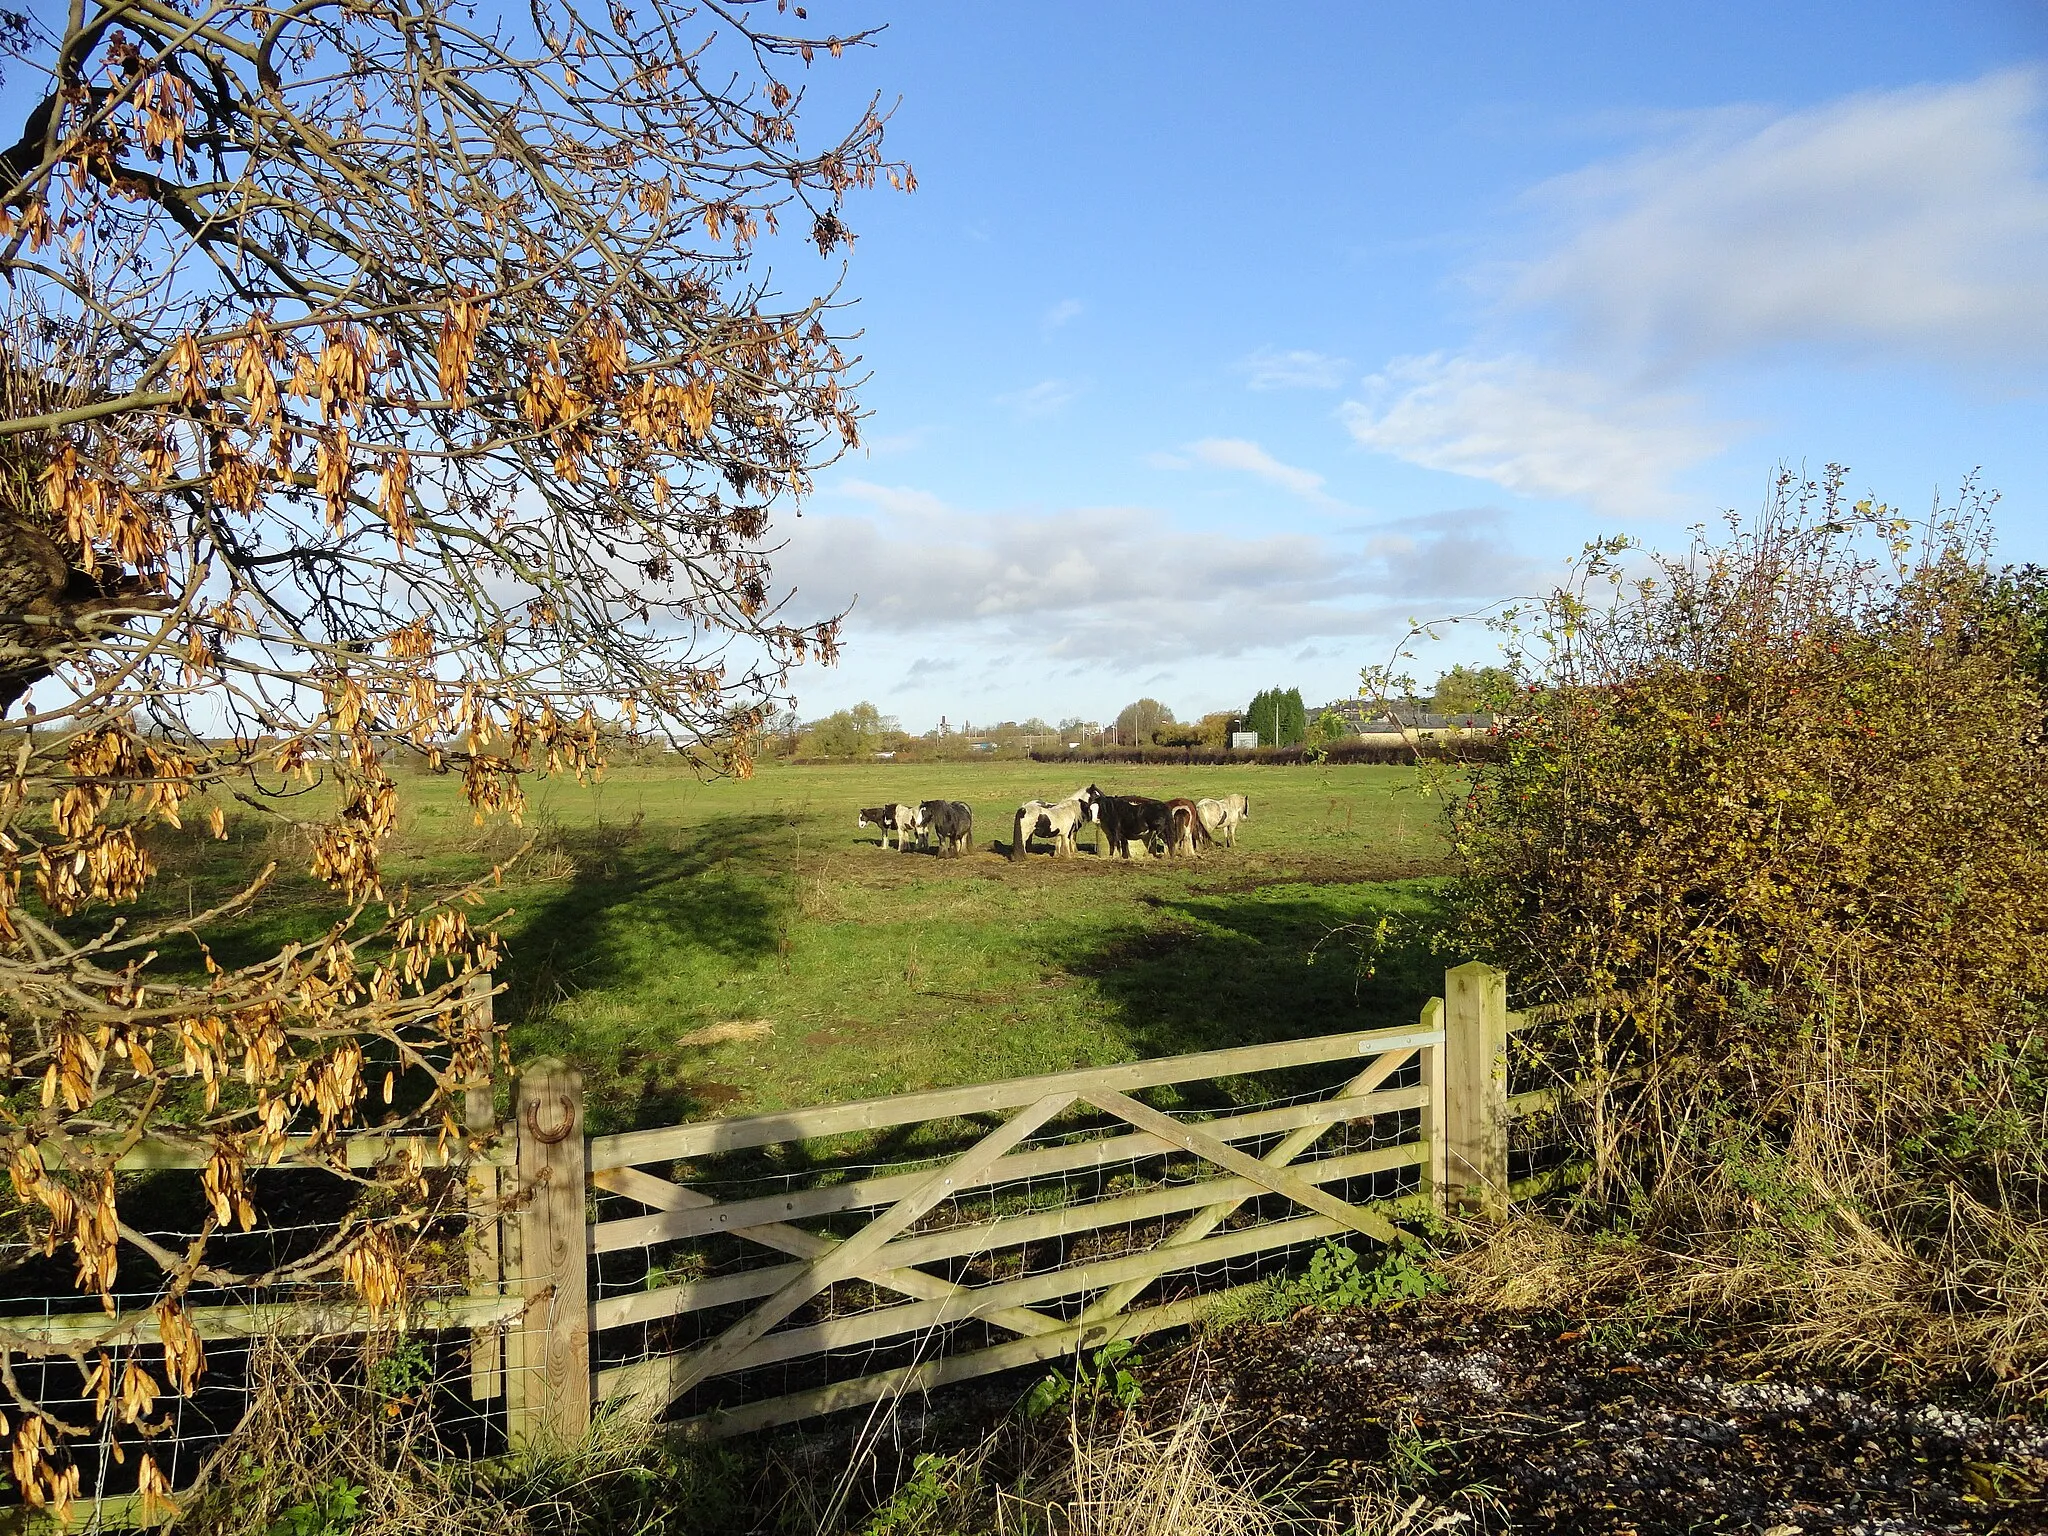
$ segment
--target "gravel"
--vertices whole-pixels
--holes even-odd
[[[2048,1533],[2048,1425],[1981,1399],[1899,1397],[1867,1385],[1759,1373],[1712,1339],[1624,1346],[1559,1324],[1474,1315],[1440,1303],[1388,1312],[1304,1313],[1285,1323],[1229,1330],[1148,1371],[1150,1411],[1165,1413],[1188,1391],[1227,1403],[1242,1426],[1240,1454],[1265,1483],[1287,1487],[1310,1511],[1343,1518],[1362,1496],[1424,1497],[1466,1531],[1602,1533],[1606,1536],[1728,1531],[1794,1536],[1825,1532],[1910,1536],[1931,1532]]]

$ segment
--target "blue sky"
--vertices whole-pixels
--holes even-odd
[[[812,104],[820,127],[870,87],[900,98],[890,146],[917,168],[919,191],[862,198],[846,291],[870,369],[868,445],[823,478],[777,567],[807,613],[856,599],[842,664],[795,679],[807,717],[866,698],[913,726],[1036,714],[1105,717],[1143,691],[1187,715],[1238,705],[1263,683],[1297,684],[1315,701],[1353,691],[1361,664],[1384,660],[1404,622],[1531,591],[1597,531],[1676,543],[1690,523],[1756,505],[1777,462],[1850,465],[1852,487],[1915,510],[1977,468],[2001,492],[2004,557],[2048,557],[2048,5],[1266,6],[895,6],[879,48],[818,69]],[[1468,629],[1422,659],[1424,671],[1487,652]],[[839,27],[878,11],[819,0],[811,19]],[[777,276],[792,289],[819,275],[791,262]]]

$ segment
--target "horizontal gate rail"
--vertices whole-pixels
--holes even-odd
[[[286,1136],[278,1143],[274,1159],[251,1167],[319,1167],[336,1164],[355,1170],[374,1169],[396,1158],[414,1159],[424,1168],[436,1169],[462,1165],[510,1166],[512,1150],[504,1146],[469,1146],[461,1137],[413,1134],[395,1135],[364,1132],[322,1139],[301,1135]],[[129,1144],[112,1166],[116,1172],[194,1171],[206,1168],[212,1151],[147,1136]],[[60,1168],[66,1165],[64,1141],[54,1138],[38,1145],[47,1167]],[[82,1139],[69,1143],[83,1153],[113,1151],[126,1138],[108,1138],[103,1141]]]
[[[204,1342],[273,1337],[307,1337],[363,1334],[400,1326],[426,1330],[482,1329],[504,1324],[522,1309],[518,1298],[457,1295],[401,1309],[375,1319],[361,1303],[263,1303],[193,1306],[182,1315]],[[80,1348],[101,1345],[153,1345],[160,1342],[158,1318],[153,1309],[112,1316],[100,1311],[0,1316],[10,1350],[28,1356],[72,1354]]]
[[[599,1169],[697,1157],[786,1142],[1020,1108],[1050,1095],[1098,1089],[1126,1091],[1312,1065],[1390,1050],[1440,1045],[1443,1031],[1398,1028],[1340,1034],[1082,1069],[992,1084],[936,1090],[816,1108],[595,1137],[588,1143],[589,1166]]]
[[[592,1229],[591,1252],[601,1253],[721,1232],[745,1234],[762,1224],[814,1218],[890,1203],[919,1185],[925,1174],[915,1171],[849,1181],[843,1184],[724,1203],[714,1203],[597,1223]],[[1316,1101],[1196,1122],[1206,1133],[1231,1142],[1307,1126],[1319,1126],[1423,1107],[1427,1093],[1422,1088],[1407,1088]],[[1150,1132],[1132,1131],[1090,1141],[1078,1141],[1015,1154],[1004,1161],[1001,1177],[1008,1180],[1087,1170],[1158,1156],[1178,1149],[1178,1144]],[[593,1178],[607,1192],[640,1198],[625,1186],[609,1182],[612,1170],[603,1170]]]
[[[874,1265],[897,1269],[992,1253],[1008,1248],[1203,1208],[1219,1202],[1256,1198],[1271,1192],[1267,1186],[1241,1176],[1210,1179],[979,1224],[898,1238],[874,1255]],[[608,1329],[737,1303],[769,1295],[805,1268],[802,1264],[772,1266],[708,1280],[693,1281],[604,1299],[592,1305],[593,1326]],[[1406,1144],[1320,1160],[1295,1170],[1302,1182],[1319,1185],[1423,1163],[1428,1153],[1424,1145]],[[820,1253],[835,1240],[820,1238]]]

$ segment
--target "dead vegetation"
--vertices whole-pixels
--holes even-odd
[[[1504,964],[1534,1003],[1603,995],[1619,1006],[1561,1027],[1548,1044],[1557,1071],[1598,1081],[1570,1122],[1589,1174],[1577,1196],[1550,1209],[1559,1231],[1520,1225],[1462,1262],[1475,1293],[1506,1307],[1576,1295],[1743,1323],[1758,1356],[1921,1382],[1967,1378],[2023,1400],[2048,1394],[2048,1047],[2039,1006],[2048,992],[2048,817],[2041,581],[1990,565],[1989,499],[1974,495],[1920,523],[1841,496],[1839,471],[1819,485],[1786,480],[1758,521],[1635,575],[1616,544],[1590,550],[1579,581],[1546,604],[1522,644],[1523,712],[1449,806],[1458,855],[1456,947]]]
[[[430,1362],[403,1335],[385,1337],[308,1350],[301,1341],[261,1341],[250,1353],[248,1411],[193,1487],[180,1495],[179,1531],[197,1536],[246,1536],[250,1531],[390,1536],[633,1536],[688,1527],[662,1524],[671,1508],[688,1513],[686,1484],[656,1475],[663,1458],[647,1429],[615,1419],[604,1420],[578,1445],[566,1451],[537,1450],[475,1463],[451,1453],[436,1439]]]

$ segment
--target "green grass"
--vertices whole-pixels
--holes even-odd
[[[1198,796],[1244,790],[1254,806],[1237,848],[1179,860],[1113,862],[1090,854],[1008,863],[1009,814],[1022,798],[1062,795],[1088,782],[1088,772],[1026,763],[765,767],[755,779],[700,784],[669,769],[625,767],[589,788],[562,781],[533,786],[526,823],[543,841],[526,874],[507,881],[502,1010],[517,1060],[558,1053],[584,1069],[593,1130],[644,1126],[1405,1021],[1438,981],[1424,941],[1397,947],[1363,983],[1341,942],[1310,963],[1315,944],[1338,926],[1392,911],[1426,931],[1445,849],[1412,769],[1388,767],[1102,767],[1098,776],[1115,792]],[[474,827],[453,778],[420,775],[402,781],[407,813],[386,860],[387,884],[446,880],[518,845],[523,833]],[[157,903],[201,905],[266,857],[299,864],[295,851],[244,820],[227,843],[168,844]],[[859,806],[944,796],[969,801],[976,815],[975,851],[959,859],[880,850],[876,832],[854,828]],[[215,941],[222,958],[252,957],[308,930],[320,891],[294,875]]]

